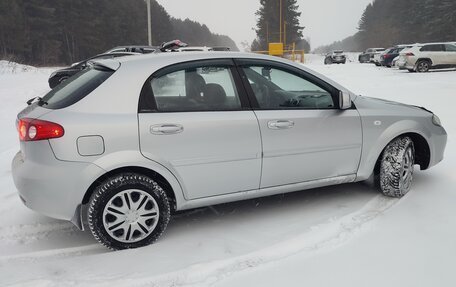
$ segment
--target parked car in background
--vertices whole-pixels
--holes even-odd
[[[155,242],[165,231],[172,213],[177,211],[319,187],[366,180],[374,175],[379,177],[379,190],[386,196],[402,198],[411,188],[415,164],[426,170],[443,160],[447,135],[437,116],[424,108],[356,95],[337,83],[299,64],[280,58],[249,53],[223,52],[203,52],[199,53],[165,53],[97,61],[88,68],[44,96],[29,101],[29,105],[16,116],[21,149],[12,161],[12,175],[22,201],[27,207],[51,217],[73,222],[78,228],[83,229],[82,218],[86,218],[91,232],[100,243],[114,250],[141,247]]]
[[[216,47],[212,47],[213,51],[231,51],[231,48],[227,47],[217,46]]]
[[[119,52],[128,52],[139,53],[144,54],[153,53],[159,49],[159,47],[153,46],[117,46],[103,53],[103,54]]]
[[[329,53],[325,56],[324,63],[325,64],[345,64],[346,62],[346,56],[342,50],[337,50],[330,53]]]
[[[400,56],[397,56],[392,60],[391,67],[397,67],[397,61],[399,60]]]
[[[358,59],[360,63],[372,63],[375,54],[378,54],[386,50],[384,49],[386,48],[369,48],[363,53],[359,55]]]
[[[381,58],[384,54],[388,53],[391,49],[385,49],[384,51],[377,53],[375,53],[371,61],[373,63],[377,66],[381,66]]]
[[[215,50],[211,47],[203,46],[197,47],[199,46],[186,46],[188,47],[183,47],[176,50],[179,52],[198,52],[196,51],[204,52],[213,51]]]
[[[87,68],[89,62],[93,60],[109,59],[128,56],[136,55],[140,55],[139,53],[123,52],[113,52],[109,53],[100,54],[90,58],[83,61],[72,64],[70,67],[64,68],[53,72],[50,76],[48,80],[49,87],[52,89],[61,83],[65,81],[77,73]]]
[[[452,68],[456,66],[456,44],[452,42],[443,42],[439,43],[417,44],[410,48],[401,52],[398,62],[399,67],[406,69],[410,72],[427,72],[432,69]]]
[[[397,46],[387,49],[385,52],[380,55],[380,65],[388,67],[392,67],[394,64],[393,65],[393,60],[398,57],[401,51],[407,48],[409,48],[413,46],[411,45],[397,45]]]

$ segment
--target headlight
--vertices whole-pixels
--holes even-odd
[[[432,120],[433,124],[437,126],[442,127],[441,121],[440,120],[438,116],[434,114],[432,118]]]

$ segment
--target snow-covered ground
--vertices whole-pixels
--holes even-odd
[[[69,223],[47,218],[25,208],[18,198],[11,177],[10,161],[18,148],[17,132],[14,125],[17,112],[25,106],[25,100],[48,92],[47,79],[52,69],[27,67],[0,61],[0,127],[2,131],[0,145],[0,285],[41,286],[300,286],[456,286],[456,162],[456,123],[454,112],[456,101],[456,70],[437,71],[425,74],[416,74],[351,62],[345,65],[324,66],[320,55],[307,55],[305,65],[334,79],[359,94],[424,106],[438,114],[449,134],[446,156],[443,162],[428,171],[416,171],[411,193],[399,200],[383,197],[367,183],[348,184],[188,211],[174,216],[164,236],[155,244],[141,249],[110,252],[95,241],[89,231],[79,232]]]

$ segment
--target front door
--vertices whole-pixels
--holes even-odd
[[[356,174],[361,154],[362,136],[360,117],[356,109],[338,110],[338,91],[334,88],[313,76],[290,67],[269,63],[251,61],[250,63],[240,63],[246,84],[251,88],[249,92],[254,95],[255,113],[258,119],[261,132],[263,148],[263,158],[261,188],[270,187],[347,175]]]

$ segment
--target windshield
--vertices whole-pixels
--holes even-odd
[[[59,109],[67,107],[77,102],[89,94],[99,86],[115,72],[115,71],[101,67],[93,66],[80,72],[61,83],[44,96],[42,100],[44,107],[52,109]]]

